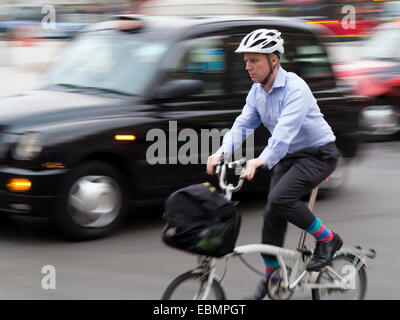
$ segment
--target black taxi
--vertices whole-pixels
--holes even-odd
[[[281,64],[288,71],[292,71],[304,78],[312,90],[325,117],[334,130],[342,159],[331,180],[325,183],[326,188],[338,187],[343,179],[347,159],[356,156],[358,141],[356,134],[359,112],[364,106],[363,100],[356,96],[347,95],[348,90],[337,85],[327,53],[320,39],[325,30],[312,25],[280,18],[232,17],[169,17],[128,15],[91,25],[75,37],[45,74],[43,88],[0,100],[0,213],[54,217],[59,230],[68,237],[74,239],[87,239],[107,235],[120,224],[128,209],[161,200],[180,187],[215,179],[205,175],[205,164],[208,156],[218,148],[223,135],[231,126],[243,107],[246,95],[252,84],[246,71],[242,56],[233,53],[244,35],[258,28],[272,28],[280,30],[285,41],[285,54],[281,56]],[[269,133],[261,126],[246,144],[247,151],[257,156],[267,144]],[[268,187],[269,172],[257,173],[257,182],[248,184],[249,188]]]

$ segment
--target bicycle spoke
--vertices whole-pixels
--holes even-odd
[[[346,299],[362,299],[364,296],[366,288],[366,277],[365,270],[361,261],[358,263],[351,257],[343,255],[333,259],[331,266],[326,268],[320,272],[316,281],[316,284],[312,286],[313,290],[313,299],[331,299],[335,300],[339,299],[341,300]]]

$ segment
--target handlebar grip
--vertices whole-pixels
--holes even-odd
[[[219,163],[217,164],[222,165],[223,165],[223,164],[225,160],[225,158],[224,153],[222,153],[219,159]]]
[[[217,165],[215,167],[215,174],[218,175],[219,175],[221,171],[221,167],[222,167],[225,161],[225,158],[223,153],[222,153],[219,160]]]

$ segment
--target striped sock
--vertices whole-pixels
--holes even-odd
[[[324,225],[319,218],[315,217],[314,221],[313,222],[305,231],[310,234],[314,236],[317,241],[317,242],[324,241],[331,241],[333,237],[333,233],[331,230],[324,226]]]
[[[268,278],[275,269],[279,267],[279,263],[276,257],[272,257],[270,258],[263,258],[265,267],[265,274],[264,281],[267,281]]]

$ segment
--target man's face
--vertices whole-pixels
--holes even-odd
[[[248,71],[251,78],[253,82],[262,82],[270,72],[270,68],[266,54],[258,53],[245,53],[244,56],[244,60],[246,64],[246,71]],[[271,61],[274,65],[274,55],[272,55],[272,61]]]

